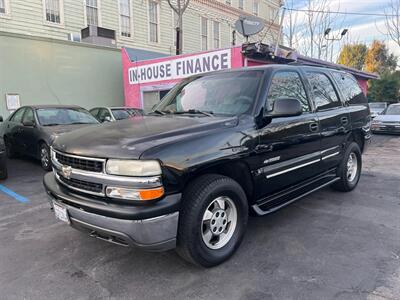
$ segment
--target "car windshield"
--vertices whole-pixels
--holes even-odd
[[[41,108],[36,110],[39,123],[43,126],[63,125],[82,124],[95,124],[99,122],[87,111],[81,108]]]
[[[382,110],[386,108],[386,104],[384,103],[369,103],[370,108],[373,109],[382,109]]]
[[[168,113],[200,113],[204,115],[237,115],[250,112],[254,104],[261,79],[263,75],[263,71],[259,70],[253,70],[249,71],[242,71],[216,74],[192,78],[187,79],[173,88],[153,110],[153,112]]]
[[[122,109],[112,109],[112,113],[115,119],[118,120],[126,119],[132,116],[128,109],[120,108]]]
[[[386,115],[400,115],[400,105],[395,105],[397,106],[389,106],[386,111],[385,114]]]

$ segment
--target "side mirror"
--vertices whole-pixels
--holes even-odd
[[[104,119],[104,122],[111,122],[112,120],[110,116],[106,116]]]
[[[272,118],[285,117],[297,116],[302,114],[302,106],[300,101],[296,99],[292,98],[280,98],[276,100],[275,101],[273,105],[273,109],[267,116]]]
[[[29,127],[33,127],[34,126],[34,122],[30,121],[23,121],[23,126]]]
[[[0,122],[3,122],[3,118],[4,117],[0,116]]]

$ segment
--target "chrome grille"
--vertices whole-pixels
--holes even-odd
[[[59,174],[58,174],[57,178],[63,183],[73,188],[86,192],[90,192],[98,194],[101,194],[103,191],[103,185],[98,183],[89,182],[81,180],[70,178],[68,179]]]
[[[102,172],[103,170],[103,166],[104,162],[100,160],[87,159],[80,157],[72,156],[56,152],[55,155],[56,160],[62,165],[64,165],[69,166],[75,169],[77,169],[94,172]]]

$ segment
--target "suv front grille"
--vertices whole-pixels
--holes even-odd
[[[85,159],[86,158],[79,158],[62,154],[58,152],[56,152],[56,158],[59,163],[63,165],[69,166],[75,169],[78,169],[87,171],[98,172],[102,172],[103,170],[103,162],[101,161]]]
[[[73,188],[79,189],[83,191],[93,192],[99,194],[103,192],[103,185],[98,183],[94,183],[80,180],[71,178],[69,179],[66,178],[61,175],[57,175],[58,179],[65,184]]]

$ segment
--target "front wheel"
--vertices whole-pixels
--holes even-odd
[[[341,179],[331,186],[336,190],[344,192],[348,192],[354,189],[357,185],[360,178],[361,171],[362,165],[362,157],[360,148],[357,143],[353,142],[347,147],[343,159],[338,169],[338,175]]]
[[[43,142],[40,146],[40,159],[42,167],[45,171],[51,171],[51,165],[50,154],[50,150],[48,146],[44,143]]]
[[[239,246],[244,235],[247,224],[248,216],[248,206],[246,196],[240,185],[232,179],[224,176],[213,174],[210,174],[199,177],[184,191],[182,208],[180,214],[178,232],[177,251],[181,257],[194,264],[206,267],[211,267],[219,264],[225,261],[232,256]]]

